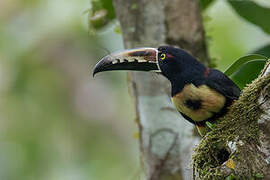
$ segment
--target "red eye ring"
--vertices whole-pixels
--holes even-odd
[[[170,58],[174,58],[174,56],[170,54],[167,54],[167,57]]]

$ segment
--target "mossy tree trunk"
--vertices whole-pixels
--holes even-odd
[[[238,100],[232,105],[228,114],[220,120],[219,118],[216,128],[205,136],[201,141],[199,146],[195,150],[193,158],[193,163],[196,173],[196,179],[263,179],[270,180],[270,98],[270,60],[266,65],[260,76],[243,90],[239,100]]]
[[[155,180],[156,179],[184,179],[188,180],[192,179],[192,167],[190,167],[192,149],[196,143],[198,145],[199,138],[193,135],[193,126],[182,118],[173,106],[170,100],[170,86],[168,81],[164,78],[155,74],[137,72],[129,74],[131,88],[134,97],[139,130],[140,134],[140,143],[141,157],[146,175],[147,179]],[[204,34],[199,6],[197,0],[172,0],[168,1],[162,0],[114,0],[114,4],[117,17],[120,22],[124,40],[125,48],[144,47],[157,47],[163,44],[175,45],[190,51],[195,56],[208,66],[209,63],[206,48]]]

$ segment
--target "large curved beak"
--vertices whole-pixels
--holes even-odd
[[[155,48],[140,48],[136,49],[131,49],[122,51],[117,53],[113,53],[102,58],[96,65],[93,71],[93,77],[96,73],[104,71],[123,70],[144,71],[149,71],[160,72],[160,69],[158,63],[158,50]]]

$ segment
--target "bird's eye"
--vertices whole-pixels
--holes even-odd
[[[166,54],[162,53],[160,56],[161,61],[162,60],[166,59]]]

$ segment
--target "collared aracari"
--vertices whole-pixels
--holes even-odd
[[[206,67],[195,58],[187,52],[185,50],[169,46],[161,46],[158,48],[142,48],[126,50],[121,52],[108,55],[101,59],[96,65],[93,72],[93,77],[97,72],[116,70],[124,70],[147,71],[159,72],[169,80],[171,84],[171,97],[173,103],[176,108],[182,115],[185,119],[194,124],[195,124],[200,134],[203,135],[208,131],[206,125],[207,121],[211,123],[215,121],[218,118],[224,115],[234,100],[238,99],[240,94],[240,90],[236,84],[224,74],[218,70]]]

